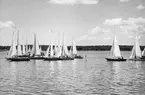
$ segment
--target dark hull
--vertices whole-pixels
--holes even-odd
[[[74,58],[70,57],[64,57],[60,58],[60,60],[74,60]]]
[[[13,58],[6,58],[7,60],[14,61],[30,61],[30,58],[28,57],[15,57]]]
[[[78,59],[83,59],[83,57],[81,56],[76,56],[73,58]]]
[[[36,59],[40,60],[44,58],[41,56],[33,56],[35,57],[30,57],[30,59]]]
[[[145,59],[139,58],[141,59],[127,59],[130,61],[145,61]]]
[[[128,59],[116,59],[110,58],[106,58],[107,61],[126,61]]]
[[[44,60],[51,61],[55,61],[60,60],[62,59],[57,57],[54,57],[50,58],[43,58]]]

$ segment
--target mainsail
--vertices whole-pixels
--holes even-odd
[[[121,58],[122,56],[121,55],[119,46],[115,35],[114,36],[113,43],[111,48],[110,57],[114,57]]]
[[[40,55],[39,43],[36,37],[36,34],[34,34],[34,42],[31,54],[31,56]]]
[[[137,35],[135,38],[135,42],[133,47],[132,52],[130,56],[130,59],[139,58],[141,58],[142,55],[141,52],[138,40],[138,39]]]
[[[26,52],[25,45],[22,45],[22,53],[25,54],[26,54]]]
[[[144,50],[142,52],[142,56],[145,56],[145,47]]]
[[[17,54],[16,45],[16,38],[14,33],[13,31],[12,44],[9,51],[8,56],[9,57],[11,57]]]
[[[19,42],[19,30],[17,33],[17,55],[22,55],[22,51],[21,46]]]
[[[50,46],[48,46],[45,56],[46,57],[48,57],[50,54]]]
[[[73,54],[77,54],[77,51],[75,42],[73,40],[73,52],[72,50]]]

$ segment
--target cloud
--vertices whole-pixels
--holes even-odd
[[[114,19],[106,19],[104,23],[106,25],[114,26],[117,25],[121,25],[123,21],[122,18],[116,18]]]
[[[93,31],[89,31],[89,35],[90,34],[102,33],[106,33],[111,31],[108,29],[104,29],[98,26],[96,26],[96,27],[91,30]]]
[[[103,39],[107,40],[110,40],[112,38],[110,37],[107,37]]]
[[[125,25],[138,24],[145,24],[145,18],[140,17],[138,18],[129,18],[126,20],[125,20],[121,18],[108,19],[107,18],[104,22],[105,25],[114,26]]]
[[[105,29],[98,26],[97,26],[94,28],[85,35],[82,36],[77,39],[77,41],[86,40],[96,40],[96,37],[105,33],[109,33],[111,31],[109,29]]]
[[[80,37],[76,40],[78,41],[85,40],[88,36],[89,35],[84,35]]]
[[[16,25],[11,21],[1,22],[0,20],[0,28],[6,28],[4,27],[15,29],[17,29]]]
[[[98,0],[45,0],[49,3],[58,4],[96,4],[100,1]]]
[[[131,0],[120,0],[120,2],[129,2]]]
[[[136,8],[140,10],[144,9],[145,7],[141,4],[136,7]]]
[[[145,18],[140,17],[136,18],[130,17],[132,18],[125,19],[127,20],[120,18],[106,19],[104,22],[105,25],[112,26],[118,26],[122,29],[124,33],[133,32],[137,31],[141,33],[141,32],[144,33],[145,25]]]

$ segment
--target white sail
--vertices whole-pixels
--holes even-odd
[[[54,55],[54,51],[52,43],[50,46],[50,56],[53,57]]]
[[[34,34],[34,42],[33,47],[31,52],[31,56],[40,55],[39,43],[36,37],[36,34]]]
[[[22,52],[21,45],[18,45],[17,48],[17,55],[22,55]]]
[[[25,52],[28,53],[28,49],[27,38],[26,41]]]
[[[48,57],[50,54],[50,47],[49,45],[45,54],[45,57]]]
[[[55,57],[60,57],[62,52],[61,46],[58,46],[57,48],[57,52],[55,53]]]
[[[21,46],[19,42],[20,41],[19,38],[19,30],[17,33],[17,55],[22,55],[22,51]]]
[[[132,52],[130,56],[131,59],[137,58],[141,58],[142,55],[141,52],[138,40],[138,39],[137,35],[135,38],[135,42],[133,47]]]
[[[40,55],[41,53],[40,54],[39,42],[40,41],[36,40],[36,55]]]
[[[142,52],[142,56],[145,56],[145,47],[144,50]]]
[[[114,57],[121,58],[122,56],[121,55],[119,46],[115,35],[114,36],[113,43],[111,49],[110,57]]]
[[[14,33],[13,31],[12,44],[9,51],[8,56],[8,57],[12,57],[12,56],[16,55],[17,52],[16,47],[16,38]]]
[[[72,50],[73,48],[72,53],[76,55],[77,55],[77,51],[75,42],[73,40],[73,46]]]
[[[26,52],[25,45],[22,45],[22,53],[25,54],[26,54]]]
[[[63,34],[63,38],[62,51],[62,56],[68,56],[69,55],[67,45],[65,43],[64,32]]]

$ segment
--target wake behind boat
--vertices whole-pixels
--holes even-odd
[[[113,43],[111,48],[110,55],[108,58],[105,59],[108,61],[126,61],[128,59],[124,59],[122,55],[121,54],[119,46],[117,42],[116,35],[114,35]]]

